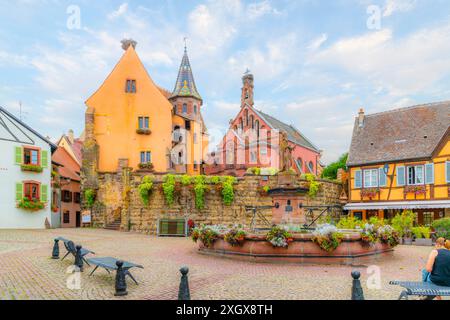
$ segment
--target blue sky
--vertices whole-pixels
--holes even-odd
[[[334,1],[294,0],[218,0],[196,1],[167,0],[155,1],[0,0],[0,104],[18,115],[21,100],[24,121],[42,133],[55,139],[72,127],[78,135],[83,130],[85,101],[98,87],[112,69],[123,53],[119,40],[132,37],[138,42],[137,51],[154,81],[162,87],[173,90],[183,51],[183,38],[188,36],[188,50],[198,89],[204,100],[203,113],[210,132],[218,138],[227,127],[229,120],[238,112],[242,74],[248,67],[255,75],[255,107],[296,126],[324,152],[324,163],[334,160],[349,147],[354,118],[361,106],[369,113],[401,107],[450,99],[450,2],[446,0],[341,0]],[[71,4],[80,9],[80,28],[67,28],[72,16]]]

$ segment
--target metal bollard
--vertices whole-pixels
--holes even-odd
[[[351,300],[364,300],[364,296],[363,291],[360,280],[360,276],[361,276],[360,272],[356,271],[354,271],[351,273],[353,280],[352,287]]]
[[[76,252],[74,265],[79,268],[80,272],[83,272],[83,260],[81,255],[81,251],[82,247],[81,245],[77,245],[76,248]]]
[[[180,269],[181,275],[182,273],[179,289],[178,300],[191,300],[190,295],[190,293],[188,281],[188,277],[187,275],[189,271],[188,267],[183,267]]]
[[[54,239],[54,244],[52,254],[52,259],[59,259],[59,241],[58,239]]]
[[[126,271],[122,268],[123,264],[123,261],[118,261],[116,262],[117,268],[115,280],[115,296],[124,296],[128,294],[127,290],[126,277]]]

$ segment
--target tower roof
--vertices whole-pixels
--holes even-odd
[[[181,63],[176,83],[174,90],[171,96],[171,98],[182,96],[189,96],[194,97],[200,100],[203,100],[197,90],[194,79],[191,66],[189,60],[186,47],[185,46],[184,54]]]

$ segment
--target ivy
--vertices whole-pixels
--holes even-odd
[[[153,188],[153,181],[152,177],[148,176],[144,176],[141,183],[138,187],[139,194],[143,203],[148,207],[150,194]]]
[[[309,184],[309,188],[308,195],[310,198],[315,198],[320,188],[320,184],[317,180],[316,182],[316,177],[312,174],[305,174],[303,177],[307,180]]]
[[[195,207],[200,210],[204,209],[205,203],[205,199],[204,201],[205,196],[205,192],[207,188],[206,184],[205,183],[205,176],[201,175],[200,176],[196,176],[194,179],[194,185],[195,203]]]
[[[93,207],[95,200],[95,190],[91,189],[86,189],[84,192],[84,197],[86,205],[86,207],[90,209],[91,208]]]
[[[173,174],[169,174],[165,176],[165,180],[162,184],[163,191],[165,198],[166,202],[169,206],[173,205],[175,197],[175,183],[176,185],[175,177]]]
[[[236,180],[234,177],[228,176],[229,177],[225,177],[222,183],[222,197],[224,205],[230,206],[234,200],[234,189],[233,184],[234,184]]]

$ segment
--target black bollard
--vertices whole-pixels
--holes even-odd
[[[361,276],[360,272],[357,271],[353,271],[351,274],[353,279],[352,288],[352,293],[351,300],[364,300],[364,296],[363,291],[360,280],[360,276]]]
[[[190,295],[190,293],[188,281],[188,277],[187,275],[189,271],[188,267],[183,267],[180,269],[181,275],[182,273],[179,289],[178,300],[191,300]]]
[[[77,245],[76,248],[75,263],[74,261],[75,266],[79,268],[79,271],[83,272],[83,260],[81,255],[81,251],[82,247],[81,245]]]
[[[52,254],[52,259],[59,259],[59,241],[58,239],[54,239],[54,244]]]
[[[127,290],[126,277],[126,271],[122,268],[123,264],[123,261],[118,261],[116,262],[117,268],[115,282],[115,296],[124,296],[128,294]]]

